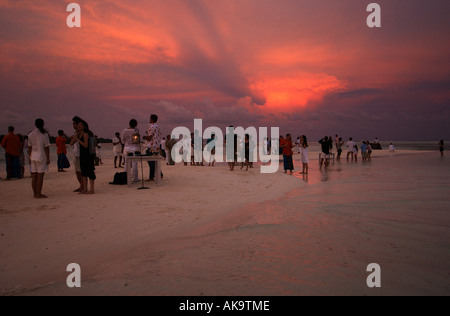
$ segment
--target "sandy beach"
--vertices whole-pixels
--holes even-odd
[[[450,295],[450,202],[448,185],[450,166],[448,161],[428,152],[403,151],[395,154],[380,151],[370,164],[337,162],[325,170],[319,170],[317,160],[311,160],[309,177],[285,175],[282,170],[275,174],[259,174],[259,168],[231,173],[226,166],[204,167],[164,166],[164,179],[161,185],[146,181],[151,190],[139,191],[140,182],[130,187],[109,185],[115,171],[111,159],[104,159],[105,164],[97,168],[96,194],[91,196],[72,193],[76,186],[73,170],[59,174],[54,169],[46,175],[43,191],[50,199],[33,200],[29,179],[0,182],[2,201],[0,208],[0,295],[374,295]],[[382,289],[371,289],[366,286],[367,265],[374,262],[382,267]],[[66,286],[66,268],[71,262],[81,265],[82,288],[71,289]],[[296,155],[295,163],[298,173],[300,164]],[[148,176],[148,166],[143,172]]]

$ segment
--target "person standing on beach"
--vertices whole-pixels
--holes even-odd
[[[301,137],[299,136],[296,141],[295,144],[297,149],[297,153],[300,154],[301,154]]]
[[[45,172],[47,173],[50,162],[50,158],[49,147],[50,145],[48,133],[44,128],[44,121],[41,119],[36,119],[35,124],[36,129],[29,134],[28,139],[28,152],[30,159],[31,169],[32,183],[32,187],[34,195],[34,198],[38,199],[47,198],[47,196],[42,194],[43,183]]]
[[[15,130],[13,126],[8,126],[8,135],[4,135],[1,145],[5,150],[5,154],[6,170],[7,176],[6,180],[9,180],[13,178],[20,178],[21,173],[20,162],[20,156],[21,148],[22,144],[19,137],[14,132]]]
[[[330,154],[333,152],[333,141],[332,136],[329,136],[329,140]]]
[[[234,171],[235,166],[237,162],[238,146],[238,135],[234,133],[234,126],[228,126],[227,130],[226,139],[226,158],[230,171]],[[231,146],[232,144],[233,142],[233,147]]]
[[[439,143],[439,148],[441,155],[441,157],[444,157],[444,142],[442,139]]]
[[[367,160],[367,155],[368,149],[367,145],[365,141],[363,141],[361,147],[361,153],[363,161],[364,162],[368,161]]]
[[[245,137],[244,146],[245,156],[245,160],[246,170],[247,172],[249,168],[250,152],[250,143],[249,134],[246,134]],[[242,170],[244,166],[244,162],[242,162],[241,164],[241,168]]]
[[[279,151],[279,155],[283,155],[283,148],[281,148],[281,145],[285,140],[283,136],[284,135],[280,135],[279,142],[280,146]]]
[[[371,161],[371,157],[372,155],[373,149],[369,141],[366,141],[368,151],[367,154],[367,160],[370,161]]]
[[[83,179],[82,188],[80,194],[95,194],[95,182],[96,178],[95,171],[95,146],[94,137],[93,133],[89,129],[88,125],[85,121],[81,121],[78,126],[78,134],[82,136],[75,139],[79,143],[80,151],[80,163],[81,171]],[[88,190],[88,178],[89,180],[90,190]]]
[[[177,140],[170,135],[167,135],[166,142],[166,152],[168,161],[168,165],[172,166],[175,165],[175,162],[172,157],[172,151],[173,147],[177,144]]]
[[[67,159],[66,153],[67,154],[66,144],[67,138],[63,130],[59,130],[58,132],[58,136],[55,141],[55,142],[57,149],[58,161],[57,159],[58,172],[65,172],[64,168],[65,168],[66,163]]]
[[[303,171],[300,173],[307,175],[309,171],[309,166],[308,149],[307,151],[308,145],[307,138],[304,134],[303,136],[302,134],[300,147],[301,153],[301,159],[303,166]]]
[[[100,143],[97,135],[94,135],[95,153],[95,164],[96,166],[103,165],[102,158],[101,149],[102,147]]]
[[[131,119],[129,123],[129,128],[122,130],[121,138],[124,144],[124,153],[123,151],[124,159],[124,166],[129,163],[126,157],[133,156],[136,152],[140,152],[140,145],[136,144],[133,144],[133,135],[138,133],[137,127],[138,123],[136,119]],[[131,162],[132,177],[134,182],[139,182],[138,166],[138,162]]]
[[[320,161],[320,167],[322,167],[325,162],[325,166],[328,166],[328,161],[330,153],[330,143],[327,135],[321,140],[318,142],[321,144],[322,150],[322,157]]]
[[[162,136],[161,139],[161,144],[160,149],[161,155],[162,155],[164,159],[165,157],[166,165],[168,165],[168,159],[166,149],[167,148],[166,145],[166,138]]]
[[[216,141],[215,142],[216,135],[214,134],[212,134],[210,139],[208,139],[206,145],[208,150],[210,154],[210,158],[209,161],[208,166],[213,167],[214,167],[215,162],[216,144],[215,145]]]
[[[284,138],[281,144],[280,142],[280,147],[282,151],[283,155],[284,169],[286,174],[289,169],[291,176],[293,173],[294,168],[293,159],[293,153],[292,149],[294,146],[292,142],[291,134],[287,134],[285,140]]]
[[[349,138],[349,140],[346,145],[348,149],[347,157],[347,161],[348,161],[350,156],[351,156],[353,162],[354,156],[354,151],[355,143],[353,142],[353,138]]]
[[[157,123],[159,117],[153,113],[150,117],[150,123],[147,130],[147,135],[143,137],[147,142],[147,154],[150,154],[159,156],[161,149],[161,132],[160,128]],[[148,162],[150,169],[149,180],[153,182],[155,178],[156,162],[154,161],[150,161]],[[163,174],[161,171],[161,178],[163,178]]]
[[[123,149],[123,145],[120,134],[121,133],[117,132],[116,131],[115,136],[113,139],[113,144],[114,164],[114,168],[122,168],[122,161]],[[117,161],[119,158],[119,163],[117,167]]]
[[[342,147],[344,144],[343,140],[340,136],[336,141],[337,155],[337,161],[340,161],[342,153]]]
[[[81,134],[79,134],[79,130],[78,125],[83,121],[80,117],[76,116],[72,119],[74,134],[71,138],[71,140],[70,144],[73,148],[74,159],[73,162],[74,167],[77,179],[79,185],[78,189],[74,190],[75,194],[77,192],[81,192],[83,187],[83,179],[81,171],[80,160],[80,146],[76,139],[81,138]]]
[[[20,155],[19,159],[20,167],[20,172],[19,179],[20,179],[24,178],[25,170],[25,155],[24,151],[25,145],[25,138],[23,135],[19,134],[16,135],[19,137],[21,143],[20,150]]]

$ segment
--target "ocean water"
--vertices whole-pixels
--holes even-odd
[[[397,150],[407,150],[430,151],[438,151],[439,148],[437,144],[438,142],[429,141],[425,142],[401,141],[397,142],[393,142]],[[308,151],[310,155],[310,159],[317,159],[318,155],[321,151],[320,143],[314,142],[310,142],[309,145]],[[103,159],[108,160],[114,159],[113,158],[112,144],[102,144],[101,154]],[[51,163],[51,167],[56,168],[57,157],[55,144],[50,146]],[[0,146],[0,168],[5,169],[5,162],[4,149]],[[387,151],[391,142],[381,142],[384,151]],[[72,153],[70,148],[68,148],[68,156],[69,160],[72,160]],[[344,150],[345,153],[345,147]]]

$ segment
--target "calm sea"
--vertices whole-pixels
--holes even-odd
[[[407,150],[430,151],[436,151],[439,149],[438,142],[430,141],[422,142],[404,141],[398,142],[393,142],[397,150]],[[101,152],[103,159],[113,159],[112,144],[102,144]],[[316,142],[310,142],[309,146],[310,159],[314,160],[317,155],[314,155],[321,152],[320,144]],[[51,145],[51,157],[52,165],[56,164],[57,158],[56,149],[55,145]],[[4,149],[0,147],[0,166],[4,168],[5,164]],[[381,142],[383,150],[388,150],[390,142]],[[71,161],[72,158],[71,148],[68,148],[68,156]]]

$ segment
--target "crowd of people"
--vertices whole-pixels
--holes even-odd
[[[191,147],[190,166],[197,166],[209,165],[214,168],[216,149],[214,133],[208,140],[203,140],[200,136],[193,133],[190,138],[186,136],[180,140],[174,139],[169,135],[163,137],[158,123],[158,115],[152,114],[145,134],[141,136],[136,118],[129,121],[128,127],[121,132],[117,132],[112,140],[114,160],[114,168],[126,168],[127,157],[142,153],[141,144],[146,146],[145,155],[160,155],[164,157],[167,165],[176,165],[172,156],[172,148],[179,142],[185,142],[183,148]],[[45,128],[43,119],[36,119],[35,124],[35,129],[27,135],[16,134],[13,126],[8,126],[8,134],[3,137],[1,145],[5,150],[6,174],[6,180],[23,178],[25,170],[25,153],[27,153],[30,161],[30,171],[34,197],[38,199],[47,198],[42,192],[44,176],[50,166],[49,133]],[[65,172],[71,165],[67,157],[67,144],[72,145],[74,158],[72,162],[79,186],[74,192],[81,194],[95,194],[95,166],[102,164],[101,149],[97,136],[92,133],[87,122],[76,115],[72,120],[73,134],[70,138],[62,130],[58,130],[58,136],[55,141],[56,147],[58,172]],[[351,138],[346,142],[336,134],[334,138],[330,136],[326,136],[317,142],[321,145],[320,167],[329,165],[331,159],[341,160],[343,150],[347,148],[346,161],[357,161],[360,154],[363,162],[371,160],[373,151],[372,144],[379,143],[377,138],[371,145],[370,141],[363,141],[359,147]],[[279,138],[279,154],[283,156],[284,173],[293,174],[295,168],[293,156],[295,150],[299,154],[302,167],[300,174],[306,175],[309,173],[308,140],[305,135],[299,136],[294,143],[291,133]],[[241,168],[247,171],[253,167],[252,159],[257,143],[247,134],[244,139],[239,141],[235,133],[234,138],[234,146],[226,156],[235,158],[226,160],[232,172],[240,160]],[[134,159],[131,163],[132,180],[136,182],[140,181],[137,164]],[[148,161],[150,171],[148,181],[155,181],[156,164],[154,161]],[[272,153],[271,139],[266,139],[262,145],[265,153]],[[203,157],[195,157],[207,147],[210,154],[208,161],[204,161]],[[444,140],[438,143],[441,156],[444,156]],[[190,163],[186,152],[182,153],[185,167]],[[391,142],[389,149],[392,153],[396,149]],[[238,159],[242,155],[246,156]]]
[[[318,141],[321,147],[320,162],[320,167],[327,167],[332,159],[336,158],[338,162],[340,161],[345,147],[347,148],[347,161],[358,161],[358,155],[361,154],[363,162],[370,161],[372,157],[373,148],[369,141],[363,141],[360,147],[360,149],[351,137],[347,142],[344,142],[342,137],[335,135],[334,141],[332,136],[326,136]],[[302,171],[300,174],[308,174],[309,169],[308,146],[308,141],[306,135],[299,136],[293,144],[291,134],[287,134],[286,137],[280,136],[280,155],[283,154],[283,162],[285,173],[293,174],[294,167],[293,164],[293,149],[296,148],[297,153],[301,155]],[[378,142],[377,138],[374,143]]]

